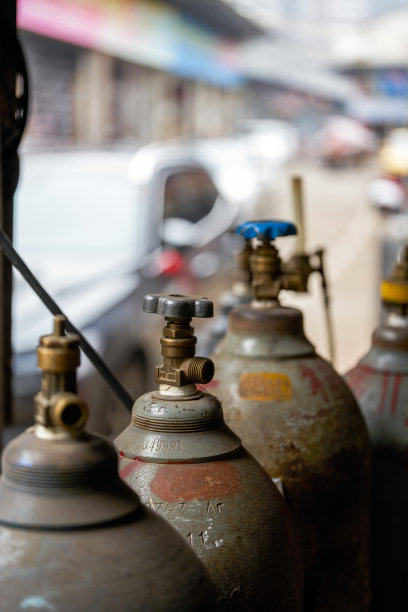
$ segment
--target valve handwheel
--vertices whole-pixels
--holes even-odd
[[[255,238],[265,241],[272,241],[279,237],[289,236],[297,234],[296,226],[291,222],[286,221],[264,220],[259,221],[251,221],[243,223],[236,229],[236,233],[248,240]]]
[[[177,294],[147,294],[144,298],[142,308],[144,312],[160,314],[165,317],[171,317],[183,319],[190,319],[194,317],[199,318],[209,318],[213,317],[213,302],[205,297],[195,298]]]

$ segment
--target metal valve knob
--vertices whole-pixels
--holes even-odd
[[[247,240],[257,238],[263,241],[272,241],[279,237],[289,236],[297,234],[296,226],[291,222],[285,221],[264,220],[260,221],[251,221],[242,223],[236,230],[236,233],[242,236]]]
[[[213,302],[205,297],[195,298],[187,296],[174,294],[147,294],[144,298],[142,308],[144,312],[160,314],[167,320],[167,324],[163,329],[163,334],[160,340],[163,359],[163,364],[155,368],[155,378],[158,383],[175,387],[182,387],[196,383],[206,384],[212,380],[214,373],[214,366],[212,361],[206,358],[195,356],[195,349],[197,340],[194,334],[194,330],[189,324],[193,317],[204,318],[209,318],[213,316]]]
[[[194,317],[201,318],[209,318],[213,317],[213,302],[205,297],[195,298],[187,296],[175,294],[147,294],[144,298],[142,308],[144,312],[160,314],[167,318],[190,319]]]

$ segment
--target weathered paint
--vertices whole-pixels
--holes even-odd
[[[369,532],[369,449],[367,431],[353,396],[340,377],[327,362],[317,356],[302,334],[300,313],[290,309],[288,323],[285,308],[279,307],[261,310],[259,317],[256,309],[245,307],[235,310],[230,330],[213,357],[218,381],[217,394],[222,402],[227,424],[240,435],[246,447],[258,460],[272,478],[281,478],[285,496],[297,524],[303,545],[305,568],[305,611],[313,612],[366,612],[369,604],[368,548]],[[239,382],[242,376],[262,371],[286,376],[291,382],[291,398],[288,402],[252,400],[241,396]]]
[[[270,401],[285,402],[290,401],[292,394],[292,387],[290,379],[284,374],[265,372],[255,372],[251,373],[242,373],[239,380],[239,394],[241,398],[258,401]]]
[[[47,610],[52,611],[56,609],[54,605],[50,603],[42,596],[32,596],[30,597],[26,597],[20,604],[20,608],[24,610],[26,609],[30,609]]]
[[[223,461],[202,464],[174,465],[160,467],[150,485],[152,493],[166,502],[179,502],[195,500],[208,500],[218,498],[231,498],[241,489],[240,475],[236,467]]]
[[[2,453],[2,473],[0,481],[0,572],[1,612],[17,612],[21,610],[38,610],[62,612],[110,612],[115,609],[124,612],[161,612],[165,610],[205,612],[215,604],[215,590],[207,572],[188,546],[168,524],[142,505],[139,499],[119,478],[117,471],[117,456],[113,447],[106,440],[85,432],[56,434],[48,429],[46,438],[34,427],[12,440]]]
[[[407,518],[408,498],[408,359],[408,351],[399,346],[397,350],[375,345],[356,367],[346,374],[345,378],[357,397],[368,427],[372,448],[373,467],[372,476],[372,528],[371,532],[372,612],[383,612],[388,609],[397,612],[405,612],[408,608],[408,571],[407,554],[408,532]],[[380,328],[379,332],[385,333],[386,328]],[[396,337],[398,341],[398,330],[395,329]]]
[[[115,441],[119,456],[119,470],[126,483],[137,492],[144,504],[169,521],[191,546],[208,569],[217,587],[219,609],[223,611],[245,612],[252,610],[262,612],[300,612],[302,608],[302,577],[300,556],[291,518],[283,498],[262,468],[242,447],[238,438],[218,418],[222,413],[220,403],[206,392],[200,399],[171,400],[149,393],[138,399],[134,406],[131,424]],[[170,431],[170,423],[174,424],[177,433]],[[209,425],[206,431],[202,427],[205,422]],[[181,431],[183,421],[186,428],[186,432]],[[153,411],[155,416],[155,431],[152,417]],[[202,429],[196,434],[197,423]],[[143,453],[142,461],[137,459]],[[176,445],[169,443],[176,440]]]
[[[170,526],[150,511],[142,508],[137,519],[106,527],[99,527],[85,530],[51,531],[16,529],[0,525],[0,544],[4,563],[0,575],[1,602],[0,607],[2,612],[10,612],[38,610],[64,612],[110,612],[115,609],[124,612],[163,612],[167,610],[206,612],[212,610],[211,595],[212,586],[197,559]],[[7,548],[2,548],[11,538],[13,542],[13,549],[10,556]]]

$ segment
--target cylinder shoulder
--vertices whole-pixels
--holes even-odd
[[[214,588],[206,572],[191,550],[162,519],[144,509],[137,520],[109,527],[66,532],[62,531],[47,532],[0,527],[0,540],[2,551],[0,582],[2,589],[2,611],[11,612],[26,607],[37,598],[50,608],[68,612],[74,609],[93,612],[96,608],[102,612],[118,609],[128,612],[143,612],[147,609],[158,612],[168,609],[184,612],[187,601],[195,612],[204,612],[203,601],[213,610]]]
[[[314,347],[306,338],[303,328],[303,317],[301,312],[295,309],[278,305],[272,308],[256,308],[252,305],[239,306],[231,312],[230,319],[230,324],[226,335],[216,350],[216,354],[235,355],[245,357],[264,357],[271,356],[272,358],[283,359],[293,356],[309,355],[314,353]]]

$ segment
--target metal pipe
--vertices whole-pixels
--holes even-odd
[[[305,253],[305,246],[306,240],[305,236],[304,213],[303,183],[302,177],[301,177],[296,175],[292,177],[292,198],[294,210],[294,220],[297,228],[296,249],[296,253]]]

